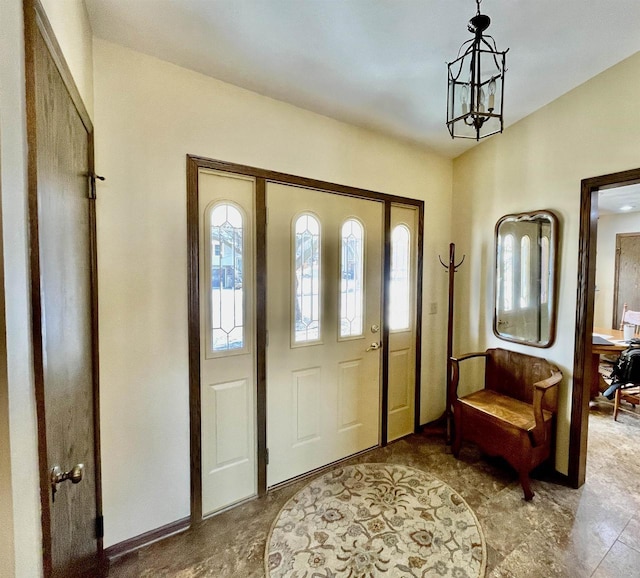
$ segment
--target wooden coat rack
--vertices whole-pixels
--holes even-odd
[[[448,316],[447,339],[447,366],[446,389],[446,408],[445,412],[446,428],[445,433],[447,446],[452,444],[452,405],[453,401],[450,396],[451,374],[451,358],[453,354],[453,330],[454,308],[454,275],[465,260],[466,255],[463,256],[460,262],[456,264],[455,249],[455,243],[450,243],[449,260],[448,265],[443,262],[439,255],[440,262],[448,272]]]

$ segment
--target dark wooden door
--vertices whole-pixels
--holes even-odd
[[[92,191],[92,128],[88,120],[82,116],[68,89],[69,81],[63,77],[49,46],[56,46],[46,30],[41,21],[26,21],[28,82],[27,101],[29,122],[31,253],[34,356],[39,436],[44,568],[46,576],[96,576],[100,574],[101,537],[99,485],[99,462],[96,458],[97,448],[97,361],[95,307],[95,210]],[[72,471],[75,465],[83,478],[52,483],[53,470],[57,467],[61,474]]]
[[[635,311],[640,311],[640,233],[616,234],[616,256],[615,275],[613,325],[616,330],[620,326],[623,308],[625,302],[629,309]]]

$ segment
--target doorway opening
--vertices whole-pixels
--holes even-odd
[[[631,204],[622,205],[624,212],[608,215],[608,226],[615,234],[615,256],[613,298],[613,328],[618,329],[623,326],[623,315],[626,310],[640,311],[640,294],[637,289],[640,285],[640,212],[640,185],[628,185],[627,186],[600,193],[599,206],[613,194],[622,195],[629,193],[638,196],[638,200]],[[603,285],[610,273],[610,269],[603,271],[602,280],[598,274],[597,285]],[[598,266],[600,269],[600,256],[604,253],[603,249],[599,248]],[[607,243],[606,249],[610,248],[611,243]],[[602,220],[602,209],[600,215]],[[602,224],[600,228],[602,233]]]
[[[569,457],[569,481],[575,488],[580,486],[585,482],[588,429],[589,403],[593,384],[598,377],[597,368],[593,362],[593,340],[594,314],[596,295],[596,260],[598,241],[598,207],[599,193],[629,185],[640,184],[640,168],[627,171],[585,179],[581,182],[581,202],[578,270],[578,288],[576,308],[576,322]]]

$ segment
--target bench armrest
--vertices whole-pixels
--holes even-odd
[[[452,357],[450,358],[452,362],[456,362],[457,363],[464,360],[476,357],[487,357],[489,353],[485,352],[471,352],[473,353],[468,353],[458,357]]]
[[[535,421],[535,426],[532,432],[533,441],[536,446],[543,445],[546,441],[546,430],[544,426],[544,420],[542,407],[542,403],[544,396],[549,389],[556,386],[562,379],[562,372],[554,372],[551,377],[534,384],[533,408]]]
[[[473,352],[457,357],[452,357],[449,359],[450,363],[451,378],[450,383],[449,398],[452,404],[458,397],[457,392],[459,380],[459,362],[473,358],[480,357],[486,358],[489,355],[485,352]]]

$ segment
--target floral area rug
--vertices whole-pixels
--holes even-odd
[[[485,575],[486,549],[484,538],[476,516],[462,498],[446,484],[420,470],[393,464],[360,464],[334,469],[311,482],[288,501],[272,525],[265,552],[266,575],[272,578],[302,578],[431,577],[479,578]]]

